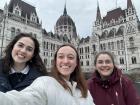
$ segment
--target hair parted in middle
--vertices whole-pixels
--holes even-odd
[[[57,68],[56,64],[58,51],[63,47],[68,46],[72,48],[76,53],[76,57],[78,58],[76,58],[77,66],[76,65],[75,69],[70,76],[70,81],[74,81],[77,82],[77,88],[79,88],[81,92],[82,96],[83,97],[87,97],[87,84],[83,74],[82,71],[80,64],[80,60],[78,52],[76,48],[72,45],[67,43],[68,44],[64,44],[59,47],[56,52],[54,56],[53,64],[51,72],[51,76],[55,78],[64,88],[70,90],[71,92],[71,90],[64,79],[62,77]]]
[[[98,53],[97,53],[94,60],[94,66],[96,66],[97,61],[98,57],[102,54],[104,54],[108,55],[111,59],[113,63],[114,67],[115,66],[115,62],[114,57],[112,53],[108,51],[102,51]]]

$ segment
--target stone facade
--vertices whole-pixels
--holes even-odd
[[[80,56],[80,62],[84,72],[92,72],[94,68],[94,58],[97,52],[102,51],[109,51],[113,53],[116,58],[116,62],[119,68],[120,67],[125,72],[134,70],[140,68],[140,22],[136,13],[136,10],[131,0],[127,0],[127,8],[123,10],[121,8],[117,8],[113,10],[107,12],[106,16],[102,17],[100,11],[99,5],[97,5],[97,12],[96,19],[94,22],[91,35],[90,35],[85,38],[81,38],[77,35],[76,26],[72,18],[67,14],[66,5],[65,5],[63,13],[58,19],[54,27],[54,33],[52,32],[48,32],[44,29],[42,29],[41,21],[40,23],[36,12],[35,7],[24,2],[20,0],[11,0],[10,3],[5,5],[4,10],[0,10],[0,42],[4,43],[0,43],[0,47],[5,48],[5,47],[17,33],[22,32],[26,32],[30,33],[39,40],[41,51],[41,55],[44,62],[49,71],[50,70],[53,60],[54,54],[58,47],[63,44],[66,43],[71,43],[78,49]]]

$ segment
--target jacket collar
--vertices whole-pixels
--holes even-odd
[[[103,85],[101,86],[107,88],[110,87],[112,85],[113,85],[120,80],[120,78],[122,74],[121,70],[116,67],[114,67],[113,73],[111,75],[107,80],[102,80],[98,72],[96,71],[93,73],[92,80],[101,85]]]

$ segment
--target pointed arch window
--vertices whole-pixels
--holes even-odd
[[[131,57],[132,63],[133,64],[137,64],[137,60],[136,57],[132,56],[134,57]]]
[[[44,59],[44,64],[47,65],[47,59]]]
[[[11,27],[11,38],[15,37],[15,28],[13,27]]]
[[[86,66],[89,66],[89,61],[87,60],[86,62]]]
[[[130,47],[134,47],[134,38],[132,37],[129,38]]]
[[[36,13],[32,13],[30,17],[30,20],[33,22],[37,22],[37,18],[35,14]]]
[[[124,58],[120,58],[120,64],[124,64]]]
[[[17,29],[16,31],[16,35],[17,35],[21,32],[20,29]]]
[[[127,33],[135,33],[135,27],[129,24],[127,29]]]
[[[120,48],[123,49],[124,49],[124,40],[121,40],[120,43]]]
[[[120,26],[116,34],[117,36],[122,35],[124,35],[124,26]]]
[[[116,33],[116,29],[114,28],[112,29],[111,29],[108,35],[108,37],[114,37],[115,33]]]
[[[21,10],[18,5],[13,8],[13,13],[16,15],[21,16]]]
[[[117,49],[120,49],[120,41],[117,41]]]
[[[81,66],[83,66],[83,61],[80,62]]]

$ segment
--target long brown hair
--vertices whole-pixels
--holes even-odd
[[[13,57],[12,59],[11,53],[13,49],[13,48],[17,41],[24,37],[28,37],[29,38],[34,42],[35,46],[34,53],[32,59],[30,61],[26,62],[28,65],[34,68],[44,75],[47,75],[47,71],[45,65],[44,65],[42,60],[39,54],[40,53],[39,44],[38,40],[31,35],[27,33],[21,33],[16,36],[14,38],[7,46],[4,53],[6,55],[1,59],[3,59],[3,63],[4,65],[3,72],[8,74],[11,69],[11,68],[14,64]]]
[[[77,56],[77,67],[76,65],[75,69],[70,76],[70,81],[74,81],[77,82],[77,88],[79,88],[81,92],[82,96],[83,97],[87,97],[87,86],[85,78],[84,78],[80,64],[80,60],[78,52],[74,46],[70,44],[64,44],[58,48],[54,56],[53,66],[51,72],[52,77],[54,77],[64,88],[69,90],[71,91],[70,87],[68,85],[64,79],[63,79],[61,75],[58,71],[57,67],[56,66],[57,54],[60,48],[61,49],[63,47],[68,46],[72,48],[76,52]]]

